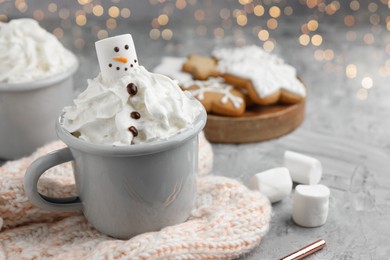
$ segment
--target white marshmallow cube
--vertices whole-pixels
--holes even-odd
[[[294,222],[299,225],[305,227],[317,227],[325,224],[328,215],[329,201],[330,192],[329,188],[321,184],[316,185],[300,185],[296,186],[295,191],[293,197],[293,212],[292,217]]]
[[[97,41],[95,44],[101,74],[104,80],[113,80],[118,79],[126,75],[132,70],[138,66],[138,61],[136,52],[133,40],[131,34],[124,34]]]
[[[321,179],[322,175],[322,167],[320,161],[312,157],[302,154],[290,151],[286,151],[284,155],[284,165],[290,172],[291,177],[294,182],[305,184],[309,185],[318,184]]]
[[[273,203],[281,200],[286,197],[291,193],[292,187],[292,181],[288,169],[284,167],[275,168],[262,172],[258,173],[253,176],[249,182],[248,187],[253,190],[258,190],[263,194]]]

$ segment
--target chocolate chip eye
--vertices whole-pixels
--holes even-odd
[[[114,50],[115,52],[119,52],[119,47],[115,47]]]
[[[125,45],[125,48],[126,50],[130,48],[129,47],[128,45]]]

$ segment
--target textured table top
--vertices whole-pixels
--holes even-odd
[[[291,221],[292,205],[291,197],[273,205],[273,217],[269,233],[258,247],[241,259],[277,259],[319,239],[324,239],[327,243],[326,248],[306,259],[387,259],[390,255],[390,117],[390,88],[388,84],[388,76],[380,75],[378,71],[388,58],[385,49],[390,42],[387,30],[380,30],[375,34],[377,41],[368,45],[363,42],[363,36],[372,30],[370,25],[355,27],[357,41],[351,42],[346,40],[347,29],[330,20],[321,26],[321,33],[324,40],[321,50],[332,49],[334,58],[327,60],[315,59],[313,47],[303,47],[297,40],[296,28],[305,21],[298,17],[290,17],[280,22],[280,28],[272,34],[277,42],[274,52],[296,67],[301,77],[308,87],[309,92],[305,120],[301,127],[289,135],[266,142],[238,145],[228,145],[214,144],[215,162],[213,174],[231,177],[247,182],[251,176],[258,172],[282,165],[283,152],[287,149],[307,154],[317,158],[323,163],[323,177],[321,183],[327,185],[331,190],[330,206],[328,220],[324,226],[316,228],[303,228],[296,225]],[[150,30],[141,24],[120,24],[110,35],[128,32],[133,33],[140,63],[151,69],[158,64],[162,56],[182,56],[194,52],[208,54],[214,47],[233,46],[237,40],[237,34],[226,30],[224,39],[196,35],[193,27],[176,24],[174,40],[168,41],[161,40],[153,41],[146,37]],[[90,28],[84,27],[85,47],[81,49],[74,49],[80,60],[80,70],[76,75],[76,93],[86,87],[86,79],[98,75],[97,61],[93,44],[96,38],[88,35]],[[250,30],[243,28],[239,35],[241,42],[258,44],[259,40]],[[346,76],[346,66],[352,62],[358,69],[356,78],[351,79]],[[362,90],[362,80],[365,76],[373,80],[373,86]],[[62,41],[71,46],[71,37],[65,33]]]

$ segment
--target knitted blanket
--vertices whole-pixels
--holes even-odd
[[[24,193],[23,184],[23,178],[25,171],[33,160],[51,151],[64,147],[63,143],[58,141],[47,145],[39,149],[29,157],[7,163],[0,168],[0,231],[0,259],[231,259],[249,251],[259,244],[262,238],[267,232],[271,215],[271,208],[268,200],[258,192],[249,191],[246,187],[234,180],[222,177],[213,176],[199,177],[198,180],[196,204],[189,219],[184,223],[168,227],[156,232],[143,233],[128,240],[118,240],[107,236],[94,229],[86,220],[80,211],[66,213],[41,210],[30,203]],[[38,187],[40,192],[49,196],[62,197],[77,195],[70,163],[66,163],[55,167],[49,170],[41,177]],[[212,152],[210,144],[200,135],[200,165],[199,173],[204,175],[211,169],[212,161]]]

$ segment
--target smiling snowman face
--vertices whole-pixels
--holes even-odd
[[[119,78],[125,75],[130,71],[136,67],[138,67],[138,61],[134,44],[132,37],[130,34],[121,35],[104,39],[96,42],[95,45],[100,68],[102,75],[105,80],[111,80]]]

